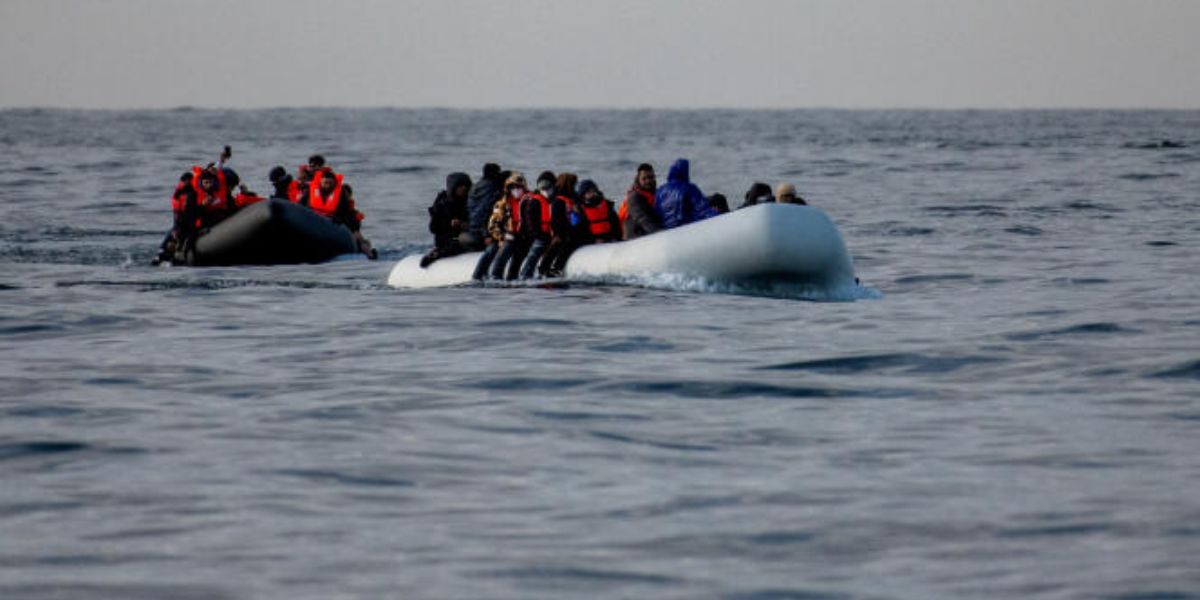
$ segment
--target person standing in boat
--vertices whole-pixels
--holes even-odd
[[[469,221],[467,199],[472,183],[467,173],[455,172],[447,176],[445,190],[441,191],[427,210],[430,216],[429,231],[435,235],[434,248],[421,259],[421,266],[426,267],[437,259],[461,254],[468,249],[464,243]]]
[[[526,196],[528,186],[523,174],[514,170],[504,182],[503,195],[495,202],[488,224],[488,236],[492,241],[481,257],[474,274],[474,279],[482,279],[485,273],[489,273],[491,279],[502,280],[506,278],[506,270],[516,250],[520,244],[518,237],[520,222],[519,203]]]
[[[654,209],[655,199],[655,193],[657,186],[655,172],[652,166],[646,162],[638,166],[634,181],[618,213],[618,217],[621,224],[623,239],[630,240],[659,231],[662,227],[658,216]]]
[[[351,186],[344,183],[344,175],[324,166],[318,174],[314,174],[313,180],[299,202],[320,215],[349,229],[360,252],[372,259],[377,258],[377,253],[368,240],[361,234],[361,223],[364,217],[356,208]]]
[[[803,198],[798,196],[794,185],[787,183],[781,183],[778,187],[776,193],[777,202],[784,204],[788,204],[807,205],[807,203]]]

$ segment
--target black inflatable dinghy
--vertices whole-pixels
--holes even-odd
[[[357,252],[357,246],[350,231],[343,226],[334,223],[303,206],[279,199],[268,199],[245,207],[232,216],[200,234],[192,245],[176,254],[174,263],[196,266],[258,265],[317,263],[329,260],[339,255]]]

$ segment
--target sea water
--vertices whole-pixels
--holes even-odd
[[[831,598],[1198,598],[1200,589],[1200,112],[1098,111],[503,111],[329,110],[2,111],[0,120],[0,598]],[[690,158],[692,179],[707,193],[723,192],[735,208],[752,182],[789,182],[839,226],[867,294],[851,302],[822,302],[647,281],[640,285],[473,286],[419,291],[391,290],[384,281],[396,260],[430,248],[426,209],[452,170],[478,176],[484,161],[526,172],[571,170],[619,200],[643,161],[657,166],[660,183],[677,157]],[[342,260],[322,265],[197,269],[148,266],[170,221],[169,194],[182,170],[214,160],[226,143],[234,149],[233,165],[252,189],[267,193],[266,172],[321,152],[352,184],[380,261]]]

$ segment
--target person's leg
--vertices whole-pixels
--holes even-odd
[[[533,278],[536,269],[541,259],[547,248],[548,241],[539,237],[533,242],[521,268],[519,277],[524,280]]]
[[[483,280],[488,271],[493,259],[497,253],[497,244],[491,244],[485,248],[478,261],[472,276],[473,280]]]
[[[517,279],[519,275],[525,259],[530,249],[531,242],[527,240],[520,240],[516,242],[516,246],[510,258],[507,270],[506,279],[511,281]]]

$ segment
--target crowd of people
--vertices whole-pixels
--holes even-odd
[[[241,182],[239,175],[228,165],[233,150],[226,145],[217,161],[202,167],[197,165],[182,174],[171,197],[174,220],[172,228],[162,242],[157,262],[169,262],[181,251],[193,244],[199,235],[228,218],[244,207],[268,199],[253,192]],[[289,201],[306,207],[335,223],[345,226],[351,233],[359,251],[374,260],[378,254],[361,232],[363,214],[356,209],[352,187],[345,181],[344,174],[333,171],[321,154],[310,156],[307,163],[299,166],[294,177],[282,166],[274,166],[267,175],[273,189],[269,198]]]
[[[474,271],[474,279],[508,280],[560,276],[570,255],[583,245],[629,240],[729,212],[728,199],[722,194],[705,195],[690,179],[688,159],[679,159],[669,168],[666,184],[658,185],[654,166],[644,163],[638,166],[631,185],[618,209],[592,179],[579,180],[575,173],[540,172],[531,188],[522,172],[505,170],[495,163],[485,164],[481,178],[474,183],[466,173],[456,172],[447,176],[446,185],[429,208],[429,230],[434,236],[434,248],[420,260],[423,268],[439,259],[469,252],[482,252]],[[740,208],[771,202],[806,204],[791,184],[780,184],[774,194],[766,183],[754,183]]]

